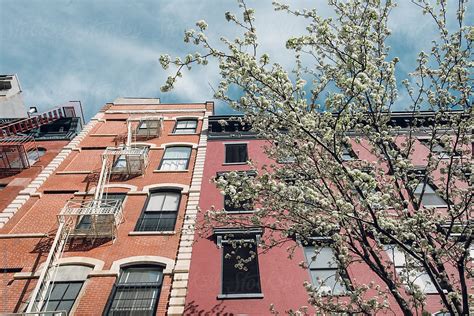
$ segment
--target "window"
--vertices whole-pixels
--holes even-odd
[[[439,155],[439,158],[448,158],[449,156],[446,149],[442,143],[440,143],[440,140],[435,140],[436,144],[435,142],[432,146],[431,144],[432,140],[430,139],[419,139],[420,142],[429,149],[431,145],[431,152]]]
[[[197,125],[197,120],[193,119],[191,120],[178,120],[176,123],[173,134],[191,134],[196,133]]]
[[[122,270],[113,290],[108,306],[104,315],[125,315],[129,316],[148,315],[155,315],[157,303],[159,299],[163,277],[162,268],[154,266],[137,266],[126,268]]]
[[[257,245],[257,239],[259,235],[247,232],[243,233],[239,232],[233,233],[220,232],[224,235],[218,235],[218,242],[222,249],[222,283],[221,294],[217,297],[221,298],[258,297],[263,297],[261,289],[258,260]]]
[[[46,149],[42,148],[38,148],[37,150],[29,150],[27,153],[27,158],[30,166],[31,166],[38,161],[40,157],[41,157],[46,153]]]
[[[159,169],[160,170],[168,171],[185,170],[188,168],[191,151],[191,147],[168,147],[165,151]]]
[[[312,283],[318,292],[324,295],[338,295],[346,293],[348,289],[345,284],[343,278],[348,279],[347,275],[345,270],[341,270],[338,263],[332,248],[327,246],[321,247],[305,246],[304,251],[310,274]]]
[[[88,275],[92,271],[93,267],[78,265],[62,265],[57,268],[55,272],[56,273],[55,282],[49,285],[53,287],[47,290],[48,295],[45,300],[43,305],[37,307],[44,311],[52,312],[55,311],[65,311],[70,312],[81,290]]]
[[[143,131],[148,129],[147,122],[148,121],[143,121],[139,123],[138,128],[138,132]]]
[[[161,129],[161,121],[158,119],[152,119],[151,118],[147,119],[141,120],[136,129],[136,136],[142,138],[152,138],[158,136],[159,136]]]
[[[414,196],[419,199],[421,195],[422,191],[423,192],[423,196],[422,197],[421,202],[424,206],[433,207],[443,207],[447,206],[446,202],[436,193],[434,187],[427,183],[421,183],[418,184],[414,192]],[[424,193],[423,190],[423,186],[424,188]]]
[[[225,163],[245,163],[248,159],[247,144],[225,144]]]
[[[351,148],[347,146],[343,146],[342,148],[341,159],[344,161],[348,161],[357,159],[357,156]]]
[[[79,221],[77,225],[76,226],[76,230],[82,230],[86,231],[91,229],[92,227],[92,216],[90,215],[84,215]],[[104,199],[111,200],[119,200],[121,205],[126,198],[126,194],[122,193],[105,193],[103,197]],[[96,224],[101,224],[100,219],[96,219]],[[103,224],[105,224],[108,219],[107,217],[104,217],[105,222]]]
[[[120,155],[114,163],[113,165],[113,169],[116,171],[120,169],[123,169],[127,167],[127,163],[126,156],[124,155]]]
[[[290,164],[296,162],[296,157],[291,155],[287,155],[289,156],[282,156],[277,159],[277,162],[281,164]]]
[[[55,282],[51,291],[49,298],[43,306],[42,311],[65,311],[70,312],[75,301],[83,285],[84,281],[74,281],[72,282]]]
[[[155,192],[150,195],[145,208],[138,222],[135,231],[174,231],[181,194],[178,192]]]
[[[238,201],[233,202],[229,195],[225,195],[224,198],[224,209],[228,212],[233,212],[237,213],[244,212],[252,212],[253,210],[253,202],[252,200]]]
[[[403,283],[409,285],[415,285],[419,287],[422,292],[427,293],[437,293],[435,286],[431,282],[429,275],[424,271],[422,267],[410,260],[410,270],[407,270],[407,256],[404,252],[400,250],[394,245],[385,245],[384,248],[390,259],[394,264],[395,270],[398,276],[403,277]]]

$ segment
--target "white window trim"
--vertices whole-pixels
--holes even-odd
[[[132,257],[128,257],[117,260],[113,262],[110,271],[118,275],[121,269],[125,267],[130,265],[147,264],[153,264],[158,265],[163,267],[163,274],[172,274],[176,262],[172,259],[160,256],[134,256]]]
[[[122,184],[116,183],[118,184],[108,184],[103,187],[106,188],[116,188],[125,189],[129,189],[129,192],[137,192],[138,188],[137,186],[126,184]],[[87,194],[94,194],[96,189],[96,187],[93,187],[93,188],[89,190]],[[127,192],[124,192],[124,194],[127,194]]]
[[[171,143],[166,143],[162,144],[159,148],[161,149],[165,149],[169,147],[178,147],[182,146],[183,147],[192,147],[190,148],[195,149],[199,146],[198,145],[197,143],[185,142],[169,142]]]
[[[145,186],[144,186],[142,191],[149,193],[154,190],[180,190],[182,194],[190,192],[189,191],[189,187],[190,186],[176,183],[160,183],[158,184],[153,184]]]

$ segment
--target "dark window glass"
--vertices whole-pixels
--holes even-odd
[[[147,202],[145,209],[136,226],[136,231],[174,231],[181,195],[177,192],[157,192],[151,194]]]
[[[445,201],[438,195],[434,189],[430,184],[426,183],[425,186],[422,184],[424,183],[419,183],[416,188],[414,192],[415,197],[420,198],[422,191],[423,195],[421,201],[424,206],[428,206],[435,207],[437,206],[442,207],[447,205]],[[423,191],[423,185],[424,187],[424,192]]]
[[[259,272],[258,259],[255,239],[248,239],[244,240],[229,240],[223,241],[223,264],[222,287],[222,294],[244,294],[261,293],[261,289]]]
[[[352,149],[347,146],[343,146],[342,151],[341,157],[343,159],[341,160],[348,161],[357,159],[357,155],[354,153]]]
[[[227,195],[225,195],[224,198],[224,207],[227,212],[241,212],[252,211],[253,209],[253,202],[252,200],[248,200],[235,202]]]
[[[83,285],[83,281],[59,282],[54,283],[50,293],[49,300],[42,306],[42,311],[66,311],[69,313]]]
[[[438,142],[440,141],[438,139],[437,141],[438,143],[431,145],[432,140],[430,139],[419,139],[420,142],[429,149],[430,147],[431,146],[431,151],[434,153],[440,154],[445,154],[446,152],[446,148]]]
[[[313,286],[315,286],[317,291],[324,295],[332,295],[344,294],[347,290],[346,286],[342,279],[336,258],[333,249],[329,247],[319,247],[315,253],[315,246],[306,246],[304,249],[305,255],[309,269]]]
[[[135,316],[150,315],[155,315],[157,303],[160,295],[162,280],[162,269],[157,267],[131,267],[122,270],[117,282],[114,287],[107,311],[104,315],[131,315]]]
[[[243,163],[247,161],[248,159],[247,144],[226,144],[225,146],[226,150],[225,163]]]
[[[196,133],[197,124],[197,120],[180,120],[176,122],[176,123],[174,131],[174,134],[185,134]]]
[[[167,170],[171,171],[180,170],[185,170],[188,168],[189,160],[191,152],[191,147],[168,147],[165,151],[160,165],[159,170]]]

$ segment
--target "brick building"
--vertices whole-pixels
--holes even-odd
[[[280,314],[286,314],[291,308],[294,312],[303,306],[308,306],[308,294],[303,285],[305,281],[317,286],[320,278],[326,279],[328,289],[332,295],[343,295],[349,291],[341,280],[342,276],[351,282],[369,283],[374,280],[383,283],[364,263],[352,263],[341,277],[332,248],[322,246],[320,254],[314,259],[314,245],[306,245],[296,238],[289,238],[280,246],[264,251],[258,247],[258,241],[270,233],[262,228],[242,225],[238,227],[208,227],[196,235],[192,256],[185,310],[185,315],[269,315],[271,304]],[[246,126],[228,116],[214,116],[209,119],[208,146],[203,175],[202,194],[199,204],[200,210],[223,209],[233,217],[251,215],[253,209],[247,205],[234,205],[222,195],[212,182],[212,178],[223,176],[229,171],[252,172],[246,162],[250,159],[260,165],[273,163],[264,153],[264,146],[270,145],[267,141],[260,139]],[[377,163],[378,159],[371,153],[367,142],[363,140],[359,143],[351,141],[351,148],[347,148],[341,157],[349,163],[359,159]],[[441,310],[440,299],[426,274],[419,273],[416,282],[427,295],[426,309],[434,314]],[[433,173],[436,179],[429,183],[421,203],[426,205],[446,209],[446,203],[435,191],[436,180],[440,177],[439,169]],[[425,143],[426,136],[419,134],[411,157],[416,168],[422,169],[426,164],[429,150]],[[401,255],[396,249],[387,247],[385,259],[394,261],[396,272],[405,265]],[[404,114],[394,114],[391,123],[402,128],[396,143],[403,142],[403,130],[410,118]],[[253,256],[253,252],[257,253],[244,270],[235,266],[238,261],[235,257],[248,258]],[[466,169],[466,181],[459,182],[458,186],[466,188],[469,184],[471,175]],[[402,314],[395,301],[390,301],[394,315]],[[440,146],[435,149],[442,159],[446,149]],[[297,246],[290,260],[287,248]],[[205,222],[203,211],[197,218],[198,224]],[[310,307],[307,312],[311,315],[316,312]],[[305,262],[308,267],[301,267],[300,262]],[[292,163],[291,159],[278,163]]]
[[[55,144],[58,155],[48,164],[44,161],[40,172],[28,187],[18,192],[16,200],[22,202],[9,205],[16,208],[3,218],[0,227],[0,312],[15,313],[49,311],[67,312],[78,315],[125,315],[134,314],[180,315],[184,307],[185,285],[190,264],[191,243],[194,236],[192,228],[196,215],[207,143],[207,119],[213,112],[213,102],[190,104],[161,104],[158,99],[120,98],[105,106],[68,144],[59,142]],[[7,207],[2,214],[11,209]]]

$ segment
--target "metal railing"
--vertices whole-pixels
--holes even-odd
[[[140,218],[137,222],[136,231],[172,231],[175,229],[176,219],[176,212],[162,212],[167,215],[160,216],[160,214],[153,215],[149,215],[145,217]]]
[[[33,313],[41,310],[45,301],[48,296],[48,290],[50,282],[55,280],[55,270],[54,268],[62,255],[69,236],[69,230],[64,222],[60,222],[57,232],[42,271],[35,287],[29,304],[26,310],[27,313]]]
[[[148,147],[107,147],[103,154],[103,159],[111,159],[111,168],[110,173],[113,174],[142,175],[144,173],[146,168],[148,164],[148,153],[149,151]]]
[[[69,200],[58,215],[58,221],[61,223],[67,223],[70,231],[70,236],[99,237],[106,237],[115,238],[117,229],[123,219],[122,201],[114,199],[100,199],[98,200]]]
[[[157,282],[143,282],[145,283],[123,284],[116,284],[114,287],[112,300],[108,304],[107,315],[124,315],[131,314],[150,315],[155,314],[157,300],[160,294],[161,284]]]
[[[40,127],[42,125],[47,124],[54,121],[66,116],[64,115],[63,109],[58,107],[59,108],[54,108],[43,113],[27,118],[17,121],[11,123],[0,127],[0,135],[6,136],[13,135],[31,130],[31,129]]]
[[[32,136],[24,135],[10,135],[12,136],[0,137],[0,170],[8,170],[13,169],[17,170],[26,169],[30,167],[30,159],[38,159],[39,156],[35,140]]]
[[[146,117],[134,118],[129,118],[128,123],[131,127],[133,141],[142,140],[146,140],[148,139],[160,137],[163,129],[163,117],[159,116],[144,116]],[[136,122],[136,126],[131,126],[133,124],[135,125]]]

